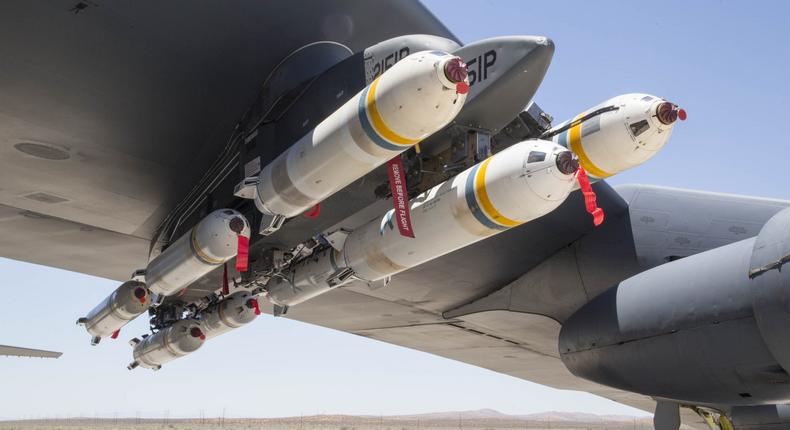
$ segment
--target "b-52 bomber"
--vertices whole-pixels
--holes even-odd
[[[553,387],[585,391],[655,413],[655,429],[777,429],[790,427],[790,339],[790,276],[783,266],[790,258],[790,202],[642,185],[609,186],[606,179],[629,169],[646,168],[687,115],[680,102],[641,92],[618,95],[559,122],[532,100],[554,56],[554,42],[545,36],[504,36],[463,44],[418,2],[304,1],[151,2],[70,1],[36,2],[13,0],[0,3],[0,252],[2,256],[118,280],[120,285],[91,310],[75,316],[95,345],[107,338],[132,337],[129,369],[178,366],[176,359],[212,346],[209,339],[251,323],[265,312],[435,354]],[[150,320],[150,333],[125,335],[123,325],[143,315]]]

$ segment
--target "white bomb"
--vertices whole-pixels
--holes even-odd
[[[257,207],[261,212],[274,218],[270,227],[261,232],[266,235],[277,229],[284,219],[298,215],[444,127],[452,121],[463,106],[468,88],[466,66],[459,58],[440,51],[423,51],[411,55],[401,60],[353,97],[273,161],[264,167],[258,176],[253,195],[245,191],[247,186],[237,189],[237,195],[253,198]]]
[[[667,143],[677,119],[685,120],[686,113],[676,105],[661,98],[645,94],[636,93],[618,96],[604,102],[549,130],[545,135],[551,136],[552,140],[574,152],[578,157],[581,165],[589,175],[599,179],[603,179],[644,163],[655,155]]]
[[[565,200],[576,183],[575,176],[578,165],[569,150],[549,141],[533,140],[518,143],[476,165],[447,181],[418,196],[410,207],[414,238],[403,236],[394,225],[393,210],[351,232],[339,250],[331,248],[301,262],[283,277],[275,277],[266,286],[267,298],[277,306],[291,306],[321,294],[352,279],[380,282],[388,277],[542,216],[554,210]]]

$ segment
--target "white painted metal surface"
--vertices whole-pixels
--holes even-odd
[[[202,323],[204,333],[207,340],[252,322],[257,316],[256,312],[257,298],[248,292],[238,292],[219,303],[217,307],[212,312],[205,314]]]
[[[576,182],[574,172],[562,173],[557,166],[557,156],[568,150],[552,142],[533,140],[519,143],[491,157],[417,197],[411,207],[411,216],[415,238],[401,236],[392,219],[394,210],[360,227],[349,235],[339,250],[332,248],[299,264],[284,279],[276,277],[267,286],[269,300],[279,306],[288,306],[300,303],[355,278],[383,285],[383,281],[390,276],[551,212],[565,200]]]
[[[93,338],[92,343],[96,344],[102,338],[109,336],[146,311],[150,306],[151,302],[148,291],[142,282],[128,281],[120,285],[117,289],[101,302],[83,318],[78,321]]]
[[[146,283],[151,292],[163,296],[169,296],[177,293],[212,270],[236,256],[239,236],[250,237],[251,232],[249,223],[241,213],[230,209],[222,209],[212,212],[149,263],[145,275]]]
[[[404,58],[376,79],[261,171],[254,198],[257,208],[266,215],[292,217],[303,212],[445,126],[453,120],[463,105],[466,95],[456,91],[456,83],[445,77],[445,66],[459,59],[441,51],[422,51]]]
[[[663,103],[675,106],[661,98],[647,94],[635,93],[614,97],[578,115],[572,120],[558,125],[555,129],[562,127],[570,122],[575,121],[594,111],[611,106],[618,108],[603,113],[573,126],[551,138],[557,143],[570,149],[579,157],[580,163],[589,175],[600,180],[642,164],[654,156],[667,143],[676,121],[665,123],[658,119],[657,111]]]
[[[206,338],[197,320],[191,319],[181,320],[166,328],[138,342],[134,347],[133,353],[134,361],[129,366],[130,370],[138,366],[158,370],[164,364],[172,360],[194,352],[202,346]]]

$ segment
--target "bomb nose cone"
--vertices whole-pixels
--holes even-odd
[[[446,62],[444,66],[444,72],[447,79],[454,83],[459,83],[465,81],[468,75],[467,66],[460,58],[454,57]]]
[[[562,173],[568,175],[573,175],[578,171],[579,167],[579,161],[571,151],[563,151],[557,154],[556,163],[558,170]]]
[[[680,108],[676,104],[666,101],[659,104],[656,109],[656,115],[659,120],[662,124],[669,125],[673,124],[679,119],[683,122],[687,116],[686,111]]]
[[[245,225],[245,221],[240,217],[237,216],[232,218],[229,222],[229,228],[234,232],[238,234],[240,234],[244,229]]]

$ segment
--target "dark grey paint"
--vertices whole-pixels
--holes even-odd
[[[158,224],[206,170],[275,66],[291,52],[314,41],[333,40],[355,52],[397,35],[417,33],[434,34],[455,40],[454,36],[418,2],[320,1],[282,1],[230,0],[218,5],[215,1],[197,0],[115,2],[100,0],[74,14],[75,1],[37,1],[13,0],[0,3],[0,114],[0,204],[20,213],[27,211],[45,215],[47,235],[30,234],[20,241],[14,232],[20,224],[0,219],[3,256],[124,280],[147,261],[147,247],[132,247],[138,238],[150,240]],[[13,148],[23,142],[41,143],[64,149],[70,158],[58,161],[31,156]],[[32,191],[50,194],[68,201],[52,204],[22,197]],[[107,232],[98,242],[95,233],[63,230],[74,223]],[[49,249],[49,237],[69,231],[69,244]]]
[[[736,430],[785,430],[790,428],[790,405],[760,405],[762,406],[742,407],[736,407],[732,408],[730,413]]]
[[[657,397],[675,399],[693,404],[750,405],[783,401],[790,396],[790,377],[783,366],[783,358],[772,350],[784,351],[786,339],[779,338],[786,330],[787,308],[784,299],[788,281],[777,269],[753,280],[749,278],[754,249],[766,249],[760,245],[755,248],[755,242],[775,244],[765,259],[769,260],[786,251],[790,238],[790,208],[772,217],[758,237],[741,241],[663,265],[638,274],[624,281],[588,304],[566,321],[560,334],[559,347],[563,361],[574,374],[604,384]],[[771,324],[758,325],[752,303],[758,297],[776,305],[764,310]]]

